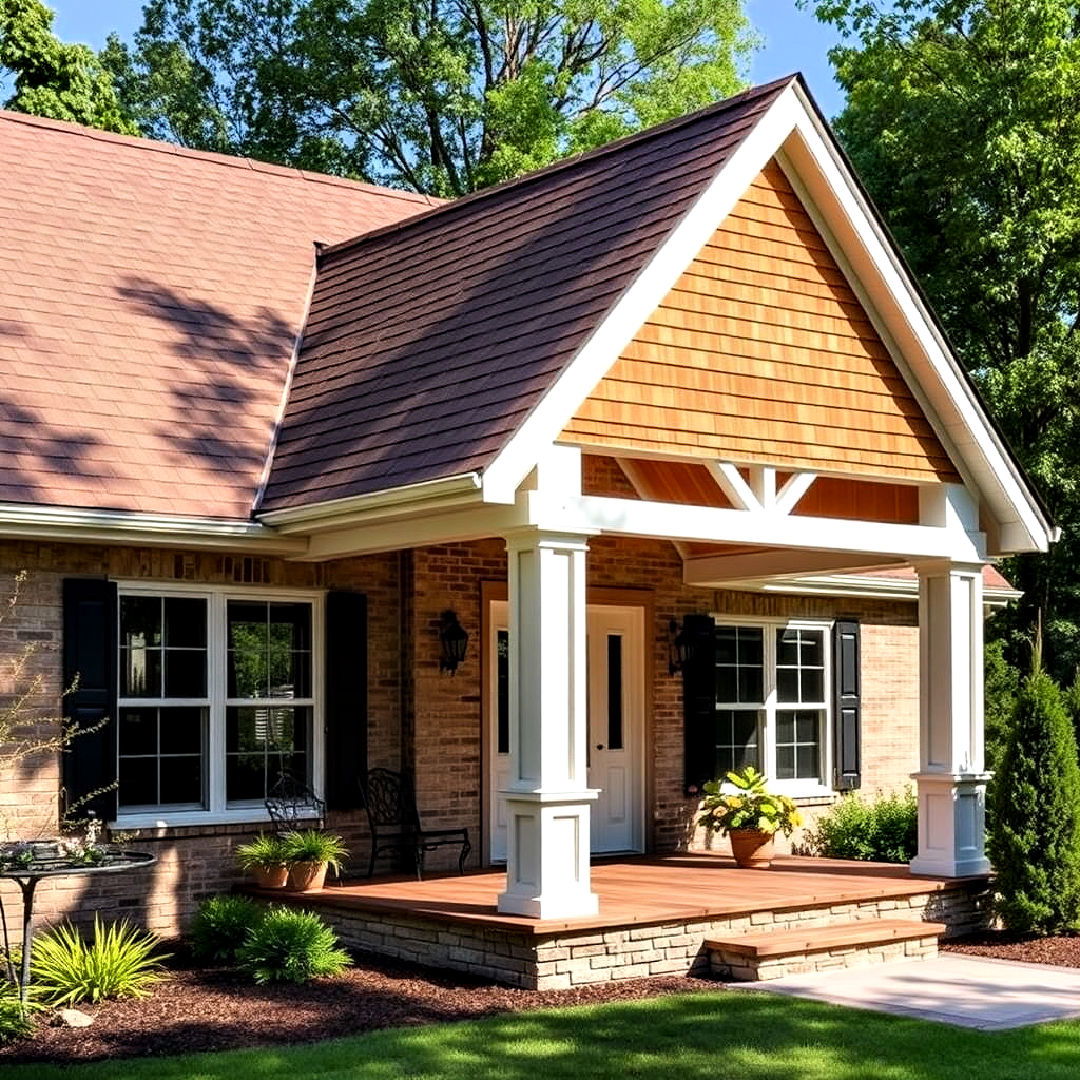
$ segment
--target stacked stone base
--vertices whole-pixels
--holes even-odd
[[[948,937],[970,932],[987,926],[989,892],[985,881],[967,881],[939,891],[838,905],[806,905],[721,915],[705,920],[624,925],[545,933],[493,926],[492,922],[442,916],[436,918],[401,909],[366,909],[353,902],[334,901],[333,890],[287,901],[313,908],[336,930],[346,946],[433,967],[457,970],[525,989],[563,989],[586,984],[658,976],[711,974],[707,939],[778,928],[833,926],[863,919],[908,919],[946,923]],[[830,957],[843,967],[844,956]]]

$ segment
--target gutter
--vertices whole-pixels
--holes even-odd
[[[285,555],[302,553],[308,545],[302,538],[285,537],[257,522],[239,519],[154,514],[126,511],[0,503],[0,537],[46,539],[74,542],[89,542],[254,550]]]
[[[476,471],[451,477],[392,488],[321,503],[261,512],[257,520],[285,535],[339,529],[353,525],[393,519],[410,515],[467,507],[482,502],[482,487],[480,475]]]

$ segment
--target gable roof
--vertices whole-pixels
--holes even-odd
[[[186,151],[166,143],[109,134],[21,114],[0,112],[0,389],[0,502],[247,519],[256,497],[312,279],[316,241],[335,242],[429,209],[432,199],[224,156]]]
[[[791,81],[790,77],[746,92],[712,107],[323,252],[306,328],[261,510],[269,511],[340,499],[482,470],[496,456],[766,111]]]

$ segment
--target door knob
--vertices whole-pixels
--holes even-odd
[[[603,744],[597,744],[596,749],[601,751],[605,748]]]

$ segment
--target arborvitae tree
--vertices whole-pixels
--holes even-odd
[[[991,785],[989,853],[997,872],[998,911],[1009,929],[1027,933],[1056,933],[1075,927],[1080,921],[1080,770],[1072,721],[1057,683],[1043,670],[1037,653],[1032,671],[1021,684],[999,773]]]

